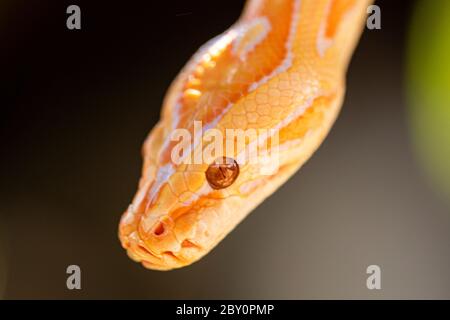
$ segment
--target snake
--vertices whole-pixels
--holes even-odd
[[[192,57],[171,84],[163,101],[160,119],[150,132],[142,147],[143,161],[142,171],[136,194],[120,219],[118,233],[121,244],[131,259],[152,270],[169,270],[184,267],[202,258],[227,236],[243,219],[298,171],[323,142],[333,125],[344,101],[347,69],[364,27],[371,0],[248,0],[239,18],[228,30],[204,44]],[[230,140],[227,133],[233,130],[244,133],[244,138],[225,150],[210,147],[223,145]],[[248,153],[251,147],[255,158],[264,157],[266,161],[243,161],[240,155]],[[190,142],[181,144],[181,137],[190,137]],[[275,163],[274,170],[261,170]],[[252,130],[260,135],[245,135]],[[201,161],[192,161],[199,153]],[[207,137],[205,130],[216,133]],[[194,138],[199,129],[204,133]],[[209,157],[202,157],[207,148]],[[174,132],[178,132],[178,140],[174,138]],[[236,141],[237,134],[231,140]]]

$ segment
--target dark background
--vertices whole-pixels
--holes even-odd
[[[140,150],[143,140],[157,120],[165,91],[180,69],[201,44],[228,28],[239,17],[243,1],[8,1],[0,3],[0,31],[2,47],[2,83],[0,215],[0,298],[31,298],[271,298],[275,299],[330,298],[450,298],[450,254],[448,250],[450,222],[448,208],[427,184],[411,150],[404,92],[404,69],[406,33],[414,1],[377,1],[382,10],[382,30],[365,32],[349,70],[347,98],[340,117],[327,140],[310,162],[272,197],[257,209],[210,254],[190,267],[165,273],[150,271],[128,259],[117,238],[117,222],[134,195],[141,170]],[[369,291],[366,287],[366,267],[373,263],[382,268],[382,291]],[[66,266],[78,264],[82,271],[82,291],[66,290]],[[81,7],[82,29],[74,32],[66,28],[66,7],[74,3]]]

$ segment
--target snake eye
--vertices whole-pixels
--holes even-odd
[[[212,188],[217,190],[226,188],[233,184],[237,178],[239,174],[239,166],[237,162],[233,159],[225,157],[217,158],[208,168],[206,172],[206,178],[208,182]]]

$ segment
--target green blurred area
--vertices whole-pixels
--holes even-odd
[[[409,38],[408,63],[408,97],[410,101],[410,120],[414,146],[417,151],[422,165],[438,190],[450,200],[450,0],[419,0],[416,5],[412,20]]]

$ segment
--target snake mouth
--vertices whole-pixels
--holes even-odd
[[[189,205],[181,205],[170,211],[159,212],[160,206],[152,209],[144,203],[140,205],[136,202],[128,207],[121,218],[118,231],[118,235],[123,248],[127,250],[128,256],[133,260],[141,263],[147,268],[157,270],[167,270],[184,267],[196,261],[208,252],[210,247],[210,238],[213,234],[204,219],[203,214],[210,219],[215,216],[204,212],[208,206],[216,205],[218,200],[204,199]]]
[[[123,235],[119,235],[123,248],[127,250],[127,253],[132,260],[142,263],[143,266],[149,269],[160,270],[168,270],[176,268],[180,268],[189,264],[193,261],[187,258],[188,255],[183,251],[188,250],[199,250],[199,247],[190,240],[184,240],[181,245],[181,249],[177,252],[169,251],[165,251],[158,254],[153,252],[134,232],[127,236]]]
[[[180,242],[172,238],[173,231],[170,225],[163,220],[159,220],[149,231],[143,233],[138,224],[127,225],[122,223],[119,228],[119,238],[124,249],[126,249],[128,256],[134,261],[142,263],[143,266],[149,269],[164,271],[182,267],[190,264],[200,258],[203,254],[202,247],[190,239],[185,239]],[[165,242],[169,245],[162,251],[158,252],[154,250],[160,244]]]

